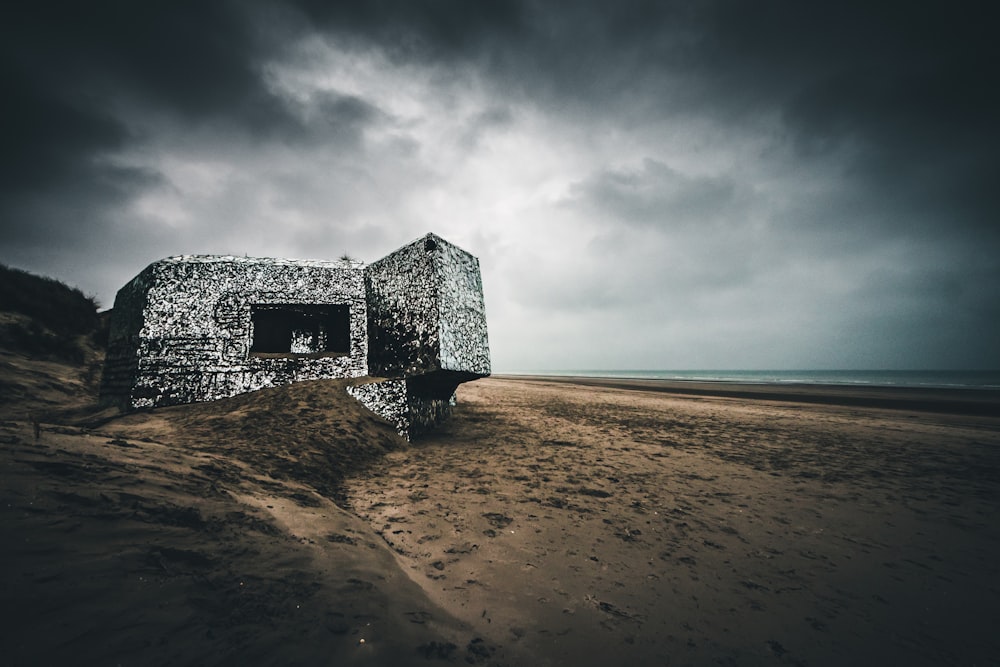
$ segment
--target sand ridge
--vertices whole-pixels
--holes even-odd
[[[211,665],[420,664],[440,654],[480,662],[485,641],[432,602],[399,570],[388,549],[360,519],[336,505],[338,482],[347,471],[404,444],[389,425],[363,410],[345,393],[343,381],[321,381],[270,390],[217,403],[139,413],[115,419],[96,429],[41,423],[36,434],[31,422],[0,422],[2,488],[0,527],[5,543],[0,570],[5,599],[2,644],[5,665],[59,664]]]

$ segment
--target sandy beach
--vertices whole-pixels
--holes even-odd
[[[752,388],[555,379],[492,378],[462,385],[454,419],[433,435],[407,445],[387,425],[345,396],[343,381],[310,382],[201,405],[167,408],[103,421],[80,408],[33,423],[25,414],[39,403],[6,403],[1,411],[4,650],[6,664],[300,664],[679,665],[996,664],[1000,648],[992,623],[1000,602],[1000,419],[996,394],[849,392],[802,388],[766,396]]]
[[[998,419],[819,403],[828,390],[813,391],[808,404],[759,399],[758,388],[723,387],[728,397],[671,393],[669,384],[615,382],[490,379],[464,387],[462,417],[432,441],[387,455],[387,463],[348,482],[351,506],[380,532],[431,598],[468,623],[493,627],[492,636],[557,664],[991,664],[999,653],[991,622],[1000,601],[997,512],[1000,432]],[[908,392],[885,390],[880,398],[904,401]]]

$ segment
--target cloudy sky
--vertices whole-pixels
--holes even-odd
[[[0,153],[0,262],[65,280],[112,306],[115,290],[151,262],[169,255],[209,253],[331,259],[346,253],[369,262],[431,230],[481,258],[494,369],[1000,368],[1000,83],[995,28],[986,3],[697,1],[535,2],[407,1],[37,2],[6,9],[0,28],[3,147]]]

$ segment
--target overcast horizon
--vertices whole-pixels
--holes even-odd
[[[431,231],[480,258],[494,369],[1000,369],[1000,186],[998,178],[1000,95],[991,13],[986,3],[600,2],[341,2],[256,0],[249,2],[37,3],[9,9],[0,30],[5,146],[0,159],[0,263],[64,280],[111,307],[116,290],[151,262],[176,254],[222,254],[373,261]]]

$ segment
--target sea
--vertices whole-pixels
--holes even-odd
[[[759,370],[609,370],[577,369],[573,370],[543,370],[504,372],[505,375],[536,375],[668,380],[677,381],[724,382],[773,385],[790,384],[940,388],[959,388],[993,390],[1000,390],[1000,370]]]

